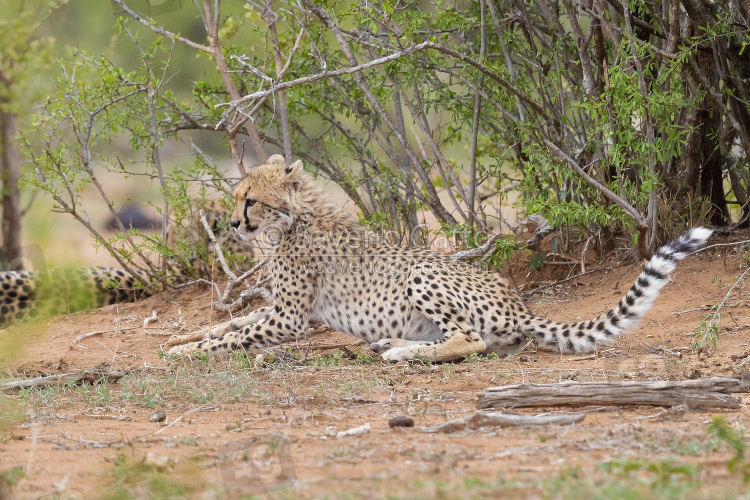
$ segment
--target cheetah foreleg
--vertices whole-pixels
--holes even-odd
[[[169,353],[171,354],[174,347],[194,342],[199,342],[204,340],[220,338],[227,333],[233,331],[237,331],[244,327],[254,324],[270,316],[273,312],[273,307],[262,307],[244,316],[232,319],[191,333],[186,335],[172,336],[166,343],[164,347],[170,349]]]
[[[309,296],[302,298],[294,305],[288,297],[282,297],[278,302],[287,304],[287,310],[276,304],[273,308],[264,308],[264,312],[268,313],[252,324],[245,326],[235,331],[229,331],[216,339],[198,341],[174,347],[167,354],[176,354],[187,355],[198,352],[208,353],[212,357],[223,357],[236,350],[252,351],[292,341],[309,335],[309,328],[311,305]]]

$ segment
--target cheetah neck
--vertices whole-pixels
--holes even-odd
[[[349,212],[336,205],[326,193],[306,174],[296,197],[293,198],[292,209],[294,218],[300,223],[313,232],[341,232],[348,233],[367,232],[366,228]]]

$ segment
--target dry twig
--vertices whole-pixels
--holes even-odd
[[[201,222],[207,234],[213,245],[215,251],[223,270],[229,279],[223,293],[219,293],[219,301],[216,304],[217,309],[224,311],[230,312],[240,306],[246,301],[256,298],[262,298],[269,303],[273,303],[273,298],[271,292],[262,285],[270,281],[270,277],[261,280],[259,275],[259,279],[254,286],[248,286],[240,293],[240,297],[231,303],[227,304],[228,297],[235,287],[264,266],[266,262],[263,260],[238,277],[231,269],[227,263],[220,246],[207,221],[204,211],[199,210]],[[209,282],[205,280],[197,280],[210,283],[219,292],[218,287],[215,282]]]
[[[467,417],[456,419],[434,427],[417,427],[419,431],[428,433],[445,432],[447,433],[464,430],[475,430],[480,428],[489,426],[498,427],[519,427],[553,425],[571,425],[583,421],[585,415],[581,413],[562,415],[551,415],[547,414],[537,415],[526,415],[495,413],[489,413],[477,412]]]
[[[128,372],[113,370],[109,370],[96,366],[89,370],[33,378],[13,381],[0,384],[0,392],[10,393],[22,389],[33,387],[43,387],[72,379],[75,383],[88,382],[92,384],[103,379],[107,381],[117,380],[125,376]]]

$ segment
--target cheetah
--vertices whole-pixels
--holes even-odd
[[[153,282],[149,274],[135,269],[135,277],[123,269],[112,267],[93,267],[89,268],[42,271],[0,271],[0,329],[18,321],[95,308],[116,303],[130,302],[151,296],[163,288],[162,283]],[[206,242],[208,253],[212,251],[211,243],[205,240],[205,231],[198,215],[198,210],[203,209],[210,228],[218,235],[217,241],[225,253],[237,256],[239,262],[252,259],[251,248],[234,239],[232,232],[224,230],[228,226],[229,212],[221,200],[195,200],[191,203],[187,221],[177,225],[171,216],[167,240],[168,246],[173,249],[178,248],[180,238],[192,247]],[[200,266],[205,263],[193,256],[188,262],[169,262],[169,283],[176,284],[195,274],[206,274],[208,270]]]
[[[539,345],[564,353],[585,353],[612,342],[617,336],[634,327],[651,306],[677,262],[704,244],[713,231],[697,227],[660,248],[646,265],[634,285],[613,309],[593,320],[574,323],[560,323],[535,316],[503,280],[490,273],[425,249],[392,246],[378,235],[365,229],[352,215],[336,205],[308,175],[299,160],[288,166],[282,156],[275,154],[245,177],[234,190],[235,206],[230,223],[243,239],[263,235],[273,244],[267,256],[273,279],[273,304],[202,332],[204,340],[175,346],[168,354],[204,353],[217,357],[235,350],[254,350],[299,339],[307,334],[310,321],[320,321],[368,342],[371,349],[390,362],[417,359],[439,362],[456,360],[473,354],[520,345],[531,334]]]
[[[0,272],[0,327],[5,327],[20,320],[48,316],[56,314],[100,307],[104,305],[122,302],[131,302],[142,296],[150,296],[150,290],[142,287],[133,276],[121,269],[109,267],[96,267],[70,270],[53,270],[45,272],[31,271],[10,271]],[[143,283],[147,282],[144,276]]]

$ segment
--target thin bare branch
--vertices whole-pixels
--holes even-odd
[[[124,11],[134,19],[142,24],[152,31],[156,33],[169,38],[172,40],[177,41],[197,50],[207,53],[212,54],[211,48],[184,38],[165,29],[146,17],[135,12],[126,5],[123,0],[111,0],[116,4],[121,7]]]
[[[572,0],[562,0],[567,12],[569,21],[575,38],[583,75],[583,87],[588,97],[592,98],[596,96],[595,81],[593,74],[591,62],[588,53],[588,47],[584,36],[577,18],[577,14],[572,4]]]
[[[580,165],[555,144],[548,139],[544,139],[545,145],[557,156],[564,161],[580,176],[587,182],[593,186],[614,203],[622,208],[636,223],[639,228],[647,228],[647,223],[644,216],[622,198],[610,190],[588,174],[580,167]]]
[[[239,284],[245,281],[248,277],[262,269],[267,264],[265,260],[260,262],[238,277],[231,269],[227,263],[222,250],[215,236],[208,223],[203,209],[199,209],[200,220],[206,233],[213,245],[214,251],[219,261],[224,272],[229,278],[223,293],[219,293],[218,284],[204,280],[198,280],[213,286],[216,290],[219,298],[219,302],[213,305],[218,309],[230,312],[236,309],[253,298],[262,297],[268,302],[272,302],[272,294],[263,285],[270,280],[270,276],[262,281],[258,281],[255,286],[249,287],[240,293],[240,297],[231,303],[227,304],[229,296],[235,287]]]
[[[218,36],[220,15],[218,10],[219,6],[218,1],[215,5],[215,11],[212,16],[212,10],[210,4],[210,0],[203,0],[203,17],[210,44],[210,48],[225,86],[232,100],[235,101],[240,99],[240,94],[234,82],[222,50],[221,43]],[[244,129],[250,139],[259,162],[265,162],[267,158],[256,126],[252,119],[249,119],[244,122]],[[240,161],[238,167],[243,177],[247,174],[243,163],[244,162]]]

